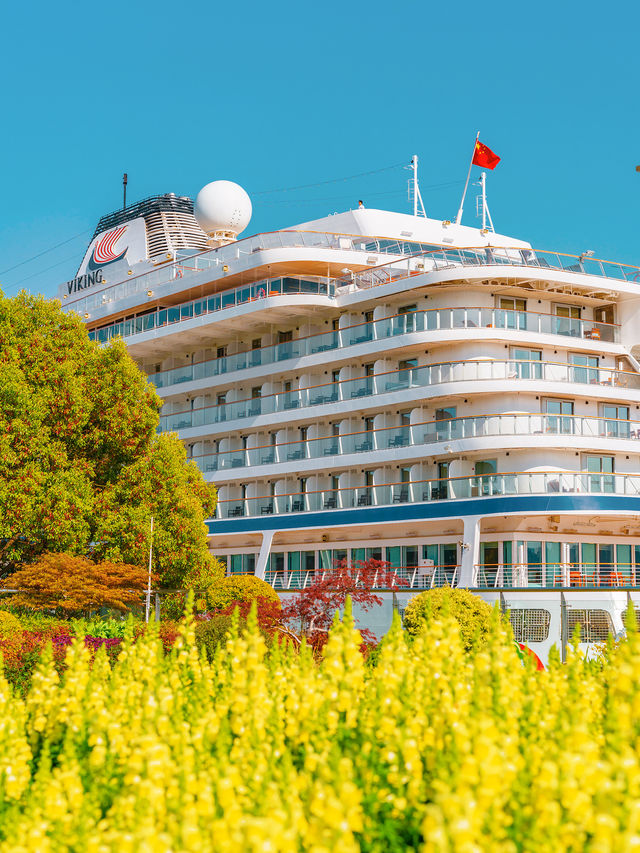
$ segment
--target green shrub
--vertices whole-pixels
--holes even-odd
[[[224,578],[207,590],[207,600],[210,610],[221,610],[236,602],[251,602],[256,599],[260,598],[279,603],[279,596],[271,586],[263,580],[251,575],[232,576]]]
[[[201,651],[204,651],[209,662],[211,662],[217,648],[224,642],[232,624],[232,617],[227,615],[217,614],[206,620],[198,622],[195,629],[196,644]]]
[[[453,617],[459,624],[461,637],[465,650],[469,651],[473,648],[484,643],[489,632],[492,608],[477,596],[465,589],[454,589],[445,587],[424,591],[410,600],[405,610],[403,624],[409,635],[416,636],[422,631],[423,627],[433,621],[438,621],[444,614]]]

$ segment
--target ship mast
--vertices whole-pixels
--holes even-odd
[[[416,216],[420,215],[426,218],[426,214],[422,198],[420,192],[418,180],[418,156],[414,154],[411,161],[411,165],[413,172],[413,215]]]

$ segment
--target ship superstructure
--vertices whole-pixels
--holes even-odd
[[[60,286],[61,301],[84,318],[94,340],[122,337],[164,400],[159,429],[178,433],[191,457],[218,489],[217,516],[209,521],[211,551],[226,561],[229,572],[256,573],[287,594],[340,560],[386,559],[407,587],[387,598],[380,625],[414,593],[435,585],[465,586],[510,608],[516,636],[544,654],[551,643],[566,639],[579,621],[586,644],[622,630],[622,615],[640,580],[640,366],[637,355],[640,268],[596,259],[591,252],[574,255],[538,250],[526,241],[425,216],[361,208],[277,231],[234,240],[237,218],[196,217],[190,200],[165,195],[105,218],[92,241],[76,279]]]

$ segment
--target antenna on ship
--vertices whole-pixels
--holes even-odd
[[[475,184],[481,187],[481,194],[476,197],[476,205],[477,215],[482,216],[482,230],[485,231],[490,230],[495,233],[495,231],[488,205],[486,195],[486,172],[482,171],[480,178],[480,181]]]
[[[416,216],[420,215],[426,218],[426,214],[422,198],[420,193],[418,179],[418,155],[413,155],[410,165],[413,171],[413,215]]]
[[[127,189],[128,177],[127,173],[124,173],[122,182],[123,184],[123,210],[126,209],[126,197]]]

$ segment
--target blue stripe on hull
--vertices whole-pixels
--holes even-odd
[[[215,520],[207,522],[210,534],[253,532],[269,530],[290,530],[316,527],[331,528],[339,525],[382,523],[445,518],[458,518],[469,515],[508,514],[527,512],[539,512],[612,511],[640,513],[640,496],[593,494],[570,495],[566,494],[551,494],[545,495],[484,497],[471,499],[337,510]]]

